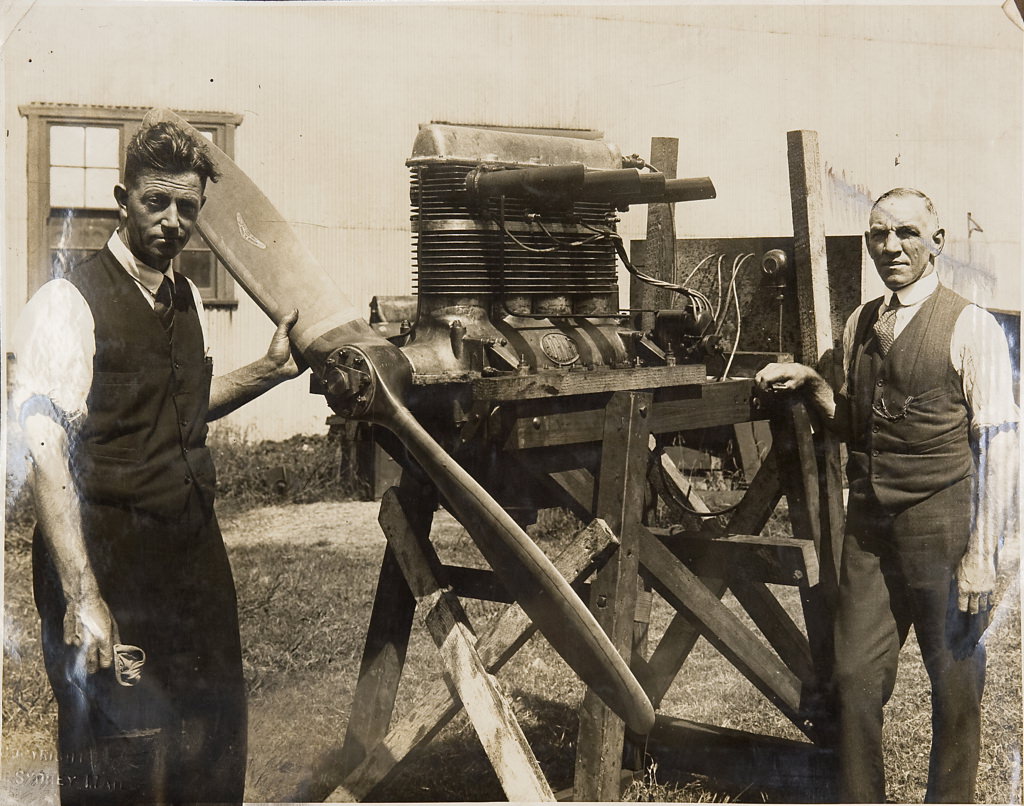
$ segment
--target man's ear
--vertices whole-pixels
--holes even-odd
[[[207,200],[207,196],[203,195],[201,197],[200,206],[200,210],[204,206]]]
[[[122,211],[126,211],[128,192],[126,188],[123,184],[119,183],[114,186],[113,192],[115,200],[118,206]]]
[[[932,244],[931,251],[934,258],[941,254],[944,246],[945,234],[944,229],[940,228],[933,233],[932,238]]]

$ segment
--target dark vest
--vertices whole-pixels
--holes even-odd
[[[883,506],[892,511],[900,511],[973,474],[974,462],[969,439],[968,409],[960,378],[950,361],[950,342],[957,319],[969,301],[940,285],[899,335],[886,356],[881,355],[873,329],[883,298],[866,303],[858,320],[848,381],[850,413],[849,456],[847,471],[852,491],[869,487]]]
[[[206,442],[212,361],[204,357],[202,331],[192,292],[185,278],[175,273],[173,325],[168,335],[137,285],[107,248],[75,269],[68,277],[89,304],[95,324],[96,351],[93,362],[93,379],[87,402],[88,413],[73,445],[72,465],[80,495],[86,500],[131,508],[167,520],[179,519],[188,511],[208,516],[212,510],[215,487],[214,467]]]

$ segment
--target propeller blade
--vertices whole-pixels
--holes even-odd
[[[559,655],[637,734],[650,732],[655,716],[651,702],[589,609],[535,543],[475,479],[447,454],[400,401],[402,386],[412,371],[399,350],[371,330],[345,293],[329,278],[262,192],[228,156],[211,144],[209,148],[221,177],[206,187],[207,200],[197,221],[201,234],[224,265],[275,323],[293,310],[299,309],[299,319],[292,331],[292,340],[314,370],[351,403],[341,413],[380,424],[394,432],[434,482],[493,569]],[[172,122],[200,138],[201,134],[170,110],[152,110],[143,123]],[[349,354],[339,369],[338,355]]]
[[[363,321],[362,311],[319,265],[286,220],[253,182],[229,157],[172,110],[152,109],[144,117],[143,126],[164,122],[174,123],[206,145],[220,176],[216,182],[208,182],[205,190],[206,200],[197,223],[200,234],[214,253],[248,294],[276,324],[293,310],[299,310],[299,317],[291,331],[291,340],[316,372],[321,368],[324,358],[347,338],[360,337],[370,329]]]
[[[386,384],[378,382],[373,421],[392,431],[430,477],[491,567],[499,574],[501,581],[552,646],[586,684],[636,733],[647,734],[654,725],[655,713],[650,700],[595,618],[566,580],[534,542],[485,489],[434,440],[409,410],[398,401]]]

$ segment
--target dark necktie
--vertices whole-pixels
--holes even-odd
[[[173,295],[173,287],[170,279],[165,275],[155,297],[154,309],[158,316],[165,330],[169,330],[173,321],[174,316]]]
[[[873,329],[877,339],[883,356],[886,355],[893,344],[895,339],[895,325],[897,312],[899,308],[903,307],[895,294],[894,294],[887,310],[880,315],[873,326]]]

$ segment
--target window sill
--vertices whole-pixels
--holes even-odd
[[[205,309],[232,310],[237,309],[238,303],[236,299],[203,299],[203,305]]]

